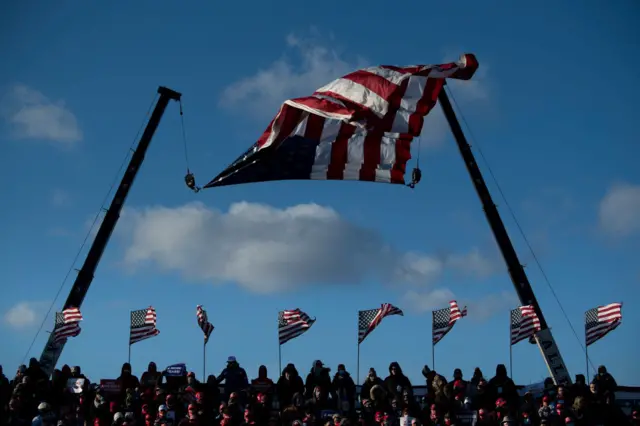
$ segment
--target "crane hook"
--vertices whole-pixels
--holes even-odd
[[[422,174],[420,169],[417,167],[413,169],[412,174],[412,178],[411,182],[407,186],[413,189],[414,189],[416,185],[420,182]]]
[[[199,192],[201,188],[197,186],[196,187],[196,183],[194,175],[188,170],[187,169],[187,173],[184,179],[187,186],[189,188],[195,192],[195,194]]]

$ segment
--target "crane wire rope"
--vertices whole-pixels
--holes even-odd
[[[50,305],[23,358],[21,364],[24,364],[32,349],[38,337],[45,325],[49,316],[59,297],[68,279],[85,247],[102,212],[106,210],[105,207],[121,175],[123,170],[129,159],[131,154],[135,151],[135,146],[145,124],[148,120],[152,109],[159,94],[155,94],[153,98],[137,133],[129,147],[125,156],[101,204],[100,208],[93,219],[92,223],[84,238],[82,243],[73,260],[71,265],[67,271],[64,278],[57,291],[53,300]]]
[[[454,108],[461,119],[471,139],[474,143],[472,145],[480,155],[488,171],[491,178],[507,208],[507,209],[536,264],[541,273],[544,280],[551,292],[572,332],[579,344],[583,352],[587,355],[587,350],[577,333],[566,311],[550,281],[550,280],[524,231],[504,193],[486,157],[485,156],[478,140],[474,135],[472,130],[460,108],[450,87],[445,86],[442,90],[447,90],[452,102]],[[590,358],[587,357],[589,363],[594,370],[596,370]]]

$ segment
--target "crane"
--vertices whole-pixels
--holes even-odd
[[[141,137],[122,178],[83,264],[79,271],[64,305],[64,309],[75,307],[80,308],[85,298],[93,280],[95,272],[114,229],[119,219],[122,208],[137,174],[143,162],[148,148],[155,132],[170,101],[180,101],[181,94],[168,88],[160,86],[157,91],[159,95],[157,102]],[[65,346],[66,341],[56,343],[54,333],[51,333],[40,358],[40,366],[47,375],[51,375]]]
[[[437,96],[476,191],[481,202],[488,222],[506,264],[513,286],[522,305],[532,305],[539,319],[541,330],[536,334],[535,339],[552,378],[556,384],[571,384],[571,379],[562,357],[526,274],[517,254],[475,159],[470,146],[462,130],[444,87]]]

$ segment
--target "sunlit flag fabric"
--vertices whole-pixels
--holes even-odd
[[[139,310],[131,311],[130,338],[130,345],[155,336],[161,332],[156,328],[157,322],[157,317],[156,310],[152,307]]]
[[[69,308],[55,314],[55,325],[53,333],[54,335],[54,342],[58,343],[59,342],[65,341],[70,337],[75,337],[80,334],[81,330],[79,322],[83,320],[83,318],[79,308]]]
[[[589,346],[605,336],[619,326],[622,321],[622,303],[613,303],[608,305],[596,307],[585,312],[585,336],[586,346]]]
[[[206,344],[208,341],[210,336],[214,329],[214,327],[208,320],[208,316],[206,312],[202,306],[198,304],[197,309],[197,321],[199,326],[203,332],[204,336],[204,343]]]
[[[376,328],[377,328],[384,318],[391,315],[398,315],[403,316],[402,310],[388,303],[384,303],[380,308],[360,311],[358,313],[358,344],[362,343],[367,336]]]
[[[450,301],[448,308],[433,311],[432,338],[433,345],[437,344],[453,327],[458,320],[467,315],[467,308],[465,307],[461,310],[460,310],[456,301]]]
[[[304,312],[299,309],[292,310],[286,310],[278,312],[278,326],[279,344],[281,345],[303,334],[310,329],[310,327],[314,324],[316,320],[311,318]]]
[[[410,149],[413,138],[420,136],[424,118],[434,106],[446,78],[469,80],[478,68],[478,62],[473,54],[464,54],[458,62],[438,65],[396,66],[383,65],[359,70],[338,79],[318,89],[310,96],[285,101],[276,115],[257,142],[209,183],[204,188],[247,183],[280,180],[354,180],[404,184],[406,164],[411,157]]]
[[[540,331],[541,329],[540,321],[532,305],[525,305],[512,310],[510,315],[511,323],[511,346],[523,340],[528,339],[534,336],[536,332]]]

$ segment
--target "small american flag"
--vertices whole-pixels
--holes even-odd
[[[295,309],[293,310],[286,310],[278,312],[278,326],[279,344],[281,345],[305,333],[314,324],[316,320],[311,318],[299,309]]]
[[[596,307],[585,312],[585,335],[586,347],[594,343],[612,331],[620,325],[622,321],[622,303],[613,303],[608,305]]]
[[[156,310],[152,307],[145,309],[131,311],[130,340],[130,345],[155,336],[160,333],[156,327],[157,319]]]
[[[437,344],[453,327],[457,321],[463,317],[467,316],[467,308],[465,307],[461,310],[460,310],[456,301],[455,300],[449,302],[450,307],[433,311],[432,338],[433,345]]]
[[[362,343],[365,339],[381,322],[383,318],[392,315],[399,315],[403,316],[402,310],[388,303],[381,304],[381,308],[359,311],[358,314],[358,344]]]
[[[511,346],[523,340],[533,337],[541,328],[539,319],[532,305],[526,305],[512,310],[510,315],[511,321]]]
[[[433,109],[446,78],[469,80],[478,68],[478,62],[473,54],[465,54],[458,62],[439,65],[396,66],[384,65],[357,70],[333,81],[318,89],[310,96],[286,100],[258,141],[208,184],[204,188],[228,185],[279,180],[351,180],[403,184],[407,163],[411,158],[410,148],[413,138],[420,136],[425,116]]]
[[[208,341],[210,336],[214,329],[214,326],[208,321],[208,317],[206,312],[202,306],[198,304],[197,309],[197,321],[199,326],[204,334],[204,343],[206,344]]]
[[[64,341],[70,337],[75,337],[80,334],[81,330],[79,322],[83,320],[83,318],[79,308],[69,308],[55,314],[55,327],[53,332],[54,336],[54,342],[57,343]]]

